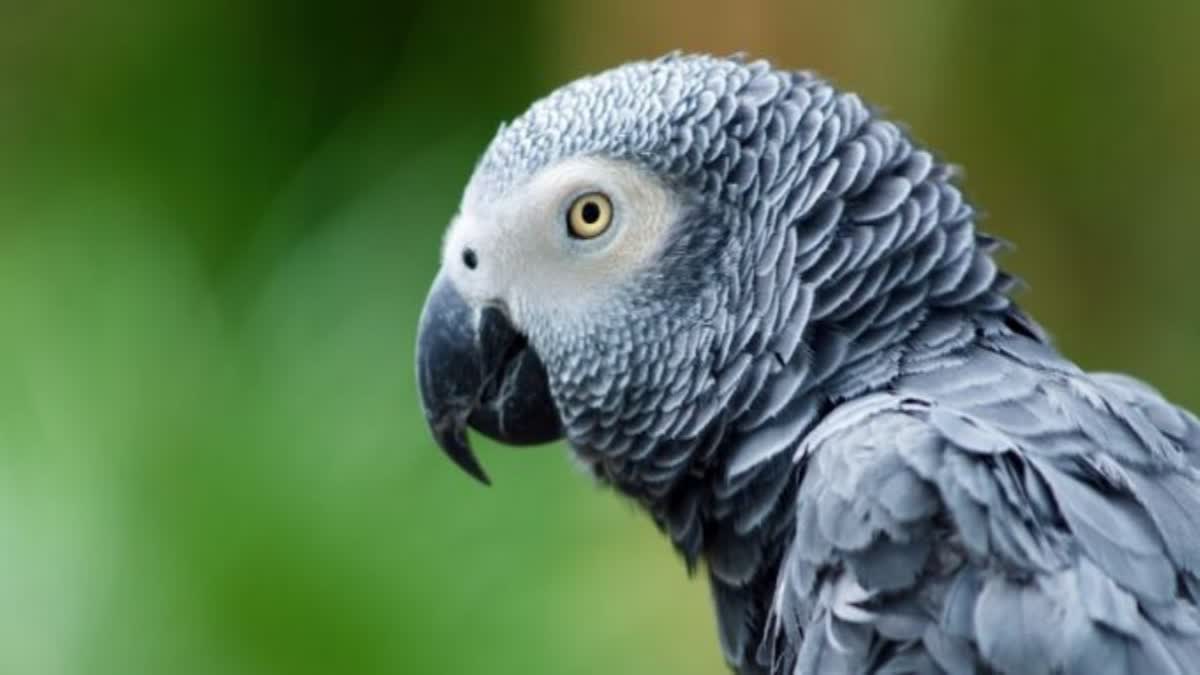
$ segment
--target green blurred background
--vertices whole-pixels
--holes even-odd
[[[46,0],[0,5],[0,674],[563,673],[722,673],[705,585],[692,580],[644,516],[575,472],[561,448],[522,452],[482,448],[496,487],[482,490],[444,462],[427,437],[414,395],[413,338],[420,304],[436,265],[439,238],[476,158],[498,125],[561,82],[600,68],[677,48],[765,56],[790,67],[814,68],[881,106],[968,173],[968,191],[987,214],[984,227],[1019,244],[1007,263],[1034,287],[1024,301],[1084,366],[1136,372],[1191,408],[1200,408],[1200,133],[1200,62],[1195,57],[1200,3],[745,2],[609,0],[605,3],[293,2],[282,0]]]

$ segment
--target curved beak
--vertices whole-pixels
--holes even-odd
[[[471,308],[442,272],[438,274],[430,291],[421,316],[417,344],[418,385],[426,420],[434,439],[452,461],[473,477],[487,485],[490,481],[471,449],[466,431],[469,426],[495,440],[512,445],[530,445],[554,441],[562,436],[561,420],[551,398],[544,365],[521,334],[514,330],[503,312],[493,307]]]

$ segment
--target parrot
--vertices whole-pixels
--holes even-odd
[[[961,173],[864,100],[815,74],[745,57],[675,52],[582,77],[546,95],[499,130],[478,160],[442,240],[440,266],[421,312],[416,339],[416,378],[424,416],[433,440],[458,467],[487,484],[488,478],[470,445],[468,429],[512,447],[564,441],[584,474],[646,512],[692,573],[707,577],[720,652],[731,671],[745,675],[870,673],[1183,674],[1200,670],[1200,419],[1134,376],[1083,370],[1056,349],[1046,331],[1013,300],[1023,283],[996,263],[1009,244],[976,228],[977,211],[961,189]]]

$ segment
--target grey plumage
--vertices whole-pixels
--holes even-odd
[[[897,378],[887,392],[843,404],[816,426],[799,450],[806,472],[798,492],[797,535],[782,564],[803,571],[779,585],[771,612],[774,621],[767,640],[785,644],[829,639],[814,626],[840,619],[875,626],[875,638],[856,653],[839,652],[853,670],[869,671],[890,662],[912,640],[889,640],[877,627],[894,611],[921,622],[920,642],[938,667],[947,672],[971,671],[981,660],[1000,672],[1189,672],[1200,632],[1195,601],[1183,579],[1195,577],[1184,561],[1197,533],[1186,524],[1200,511],[1193,449],[1176,444],[1169,433],[1194,437],[1200,425],[1144,387],[1109,377],[1093,378],[1018,335],[985,334],[959,357],[946,358],[935,368]],[[848,583],[854,590],[853,606],[871,617],[839,615],[839,589]],[[1143,411],[1163,408],[1163,423],[1153,424]],[[785,652],[771,655],[788,670],[792,657]],[[1168,609],[1173,618],[1165,622],[1154,615],[1158,608]],[[876,570],[881,555],[890,561],[883,573]]]
[[[566,86],[502,129],[477,168],[472,188],[492,200],[513,194],[538,173],[569,157],[596,156],[629,163],[665,182],[684,206],[656,260],[620,287],[603,309],[566,321],[532,321],[522,329],[543,363],[566,439],[597,476],[643,504],[692,568],[706,561],[725,658],[740,673],[1187,673],[1200,659],[1200,422],[1133,377],[1083,372],[1051,348],[1043,330],[1008,297],[1017,282],[993,261],[1002,243],[975,230],[975,213],[954,182],[956,173],[858,100],[814,76],[731,59],[674,55],[652,62],[632,64]]]

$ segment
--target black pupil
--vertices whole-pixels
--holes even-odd
[[[581,217],[586,224],[594,224],[601,218],[601,208],[595,201],[586,201],[582,207],[581,212]]]

